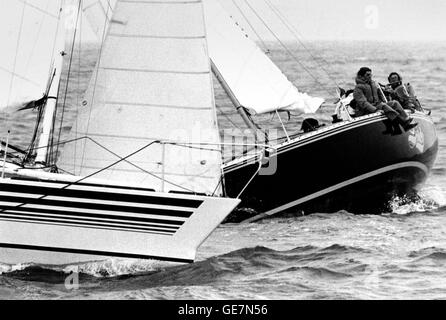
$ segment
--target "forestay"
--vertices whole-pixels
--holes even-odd
[[[223,78],[240,104],[255,113],[265,113],[280,110],[297,111],[303,113],[314,113],[324,101],[322,98],[311,97],[305,93],[301,93],[286,77],[281,71],[260,49],[253,41],[249,39],[235,23],[217,0],[204,0],[204,7],[208,37],[209,53],[212,60]]]
[[[221,156],[203,14],[201,1],[189,0],[151,1],[142,0],[138,1],[117,1],[96,68],[77,118],[71,130],[71,139],[89,137],[66,144],[58,164],[59,168],[80,176],[92,175],[96,178],[101,178],[153,188],[159,191],[177,190],[212,193],[219,184]],[[184,145],[162,144],[156,143],[144,149],[150,142],[157,141],[169,141]],[[189,143],[210,143],[199,149],[190,147]],[[118,163],[119,159],[127,156],[142,148],[143,150]],[[99,171],[109,166],[107,170]]]
[[[0,53],[0,109],[14,110],[23,106],[32,101],[43,97],[48,87],[51,76],[54,48],[59,32],[64,32],[64,28],[59,25],[61,8],[61,1],[53,0],[9,0],[2,7],[0,11],[0,38],[2,42]]]

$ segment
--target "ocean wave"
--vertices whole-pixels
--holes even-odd
[[[41,282],[55,284],[59,284],[64,283],[67,276],[65,272],[52,269],[51,268],[37,265],[31,265],[21,269],[13,270],[2,275],[5,277],[36,282]],[[84,281],[92,281],[92,276],[85,274],[80,274],[80,278]]]
[[[261,246],[239,249],[190,264],[176,264],[159,262],[154,260],[120,259],[113,259],[76,265],[62,266],[27,265],[4,268],[4,273],[9,277],[32,281],[39,281],[53,283],[63,283],[68,275],[74,272],[78,274],[81,280],[92,282],[102,279],[126,279],[126,283],[131,286],[139,283],[144,286],[200,285],[222,281],[231,281],[237,278],[267,272],[279,272],[285,266],[294,265],[298,262],[303,270],[314,272],[320,276],[328,276],[331,270],[307,265],[308,263],[326,261],[330,258],[336,259],[350,253],[368,252],[364,249],[336,244],[325,247],[305,246],[296,247],[290,250],[281,251]],[[331,276],[336,276],[336,270]]]
[[[434,247],[430,247],[414,251],[412,251],[407,255],[411,258],[416,258],[416,261],[420,261],[429,260],[439,261],[443,262],[446,261],[446,249]]]
[[[297,273],[304,273],[305,276],[309,277],[313,277],[331,279],[336,279],[349,278],[354,276],[344,272],[335,271],[328,268],[321,267],[299,266],[292,266],[279,271],[277,273],[290,273],[288,272]]]
[[[109,258],[109,259],[101,261],[82,263],[83,264],[70,265],[61,267],[54,269],[67,273],[75,272],[82,273],[98,277],[115,277],[124,275],[146,273],[157,272],[166,268],[177,265],[177,263],[164,262],[156,260],[130,259],[115,258]]]

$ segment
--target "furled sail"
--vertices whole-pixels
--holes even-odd
[[[67,143],[58,162],[58,167],[76,175],[107,179],[152,188],[158,191],[189,191],[209,193],[219,192],[221,154],[205,28],[201,1],[187,0],[153,1],[149,0],[125,1],[118,0],[114,9],[98,62],[90,82],[83,105],[79,107],[78,116],[72,127],[70,135],[72,139],[79,139],[72,143]],[[196,144],[208,143],[201,147]]]
[[[0,38],[2,42],[0,53],[0,110],[16,110],[23,107],[41,103],[51,79],[52,64],[55,57],[53,56],[55,43],[59,33],[65,31],[60,26],[60,19],[61,1],[51,0],[8,0],[7,4],[3,4],[0,14],[1,25],[0,30]]]
[[[280,70],[260,49],[254,42],[245,36],[241,29],[237,26],[217,0],[204,0],[204,8],[208,38],[209,53],[212,60],[221,75],[240,104],[255,113],[265,113],[280,110],[297,111],[303,113],[314,113],[324,101],[322,98],[312,97],[299,91],[286,77]]]

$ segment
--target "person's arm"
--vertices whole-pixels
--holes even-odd
[[[357,107],[360,109],[364,109],[369,113],[373,113],[377,111],[377,108],[367,101],[367,99],[363,92],[363,90],[358,86],[356,86],[354,90],[353,96],[356,102]]]
[[[381,103],[385,103],[387,100],[387,99],[384,95],[384,93],[379,83],[375,83],[377,90],[378,98]]]
[[[410,95],[404,84],[402,84],[396,88],[395,91],[401,104],[402,104],[403,108],[410,109],[414,112],[415,108],[414,98],[410,96]]]
[[[399,96],[397,97],[403,101],[408,101],[410,97],[410,96],[407,91],[407,90],[403,84],[402,84],[396,88],[395,91],[395,93]]]

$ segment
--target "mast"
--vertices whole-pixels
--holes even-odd
[[[63,29],[62,6],[60,8],[58,34],[53,55],[54,57],[53,72],[51,73],[50,86],[46,103],[44,107],[45,109],[42,124],[42,130],[36,152],[36,156],[35,163],[46,163],[48,154],[50,137],[54,118],[56,114],[56,107],[63,61],[65,42],[65,34]]]
[[[211,67],[212,71],[230,99],[232,103],[244,121],[247,126],[255,133],[255,137],[257,138],[257,134],[259,133],[264,136],[266,142],[267,138],[266,133],[261,130],[249,117],[246,112],[244,107],[240,103],[227,83],[212,60],[211,58]]]

